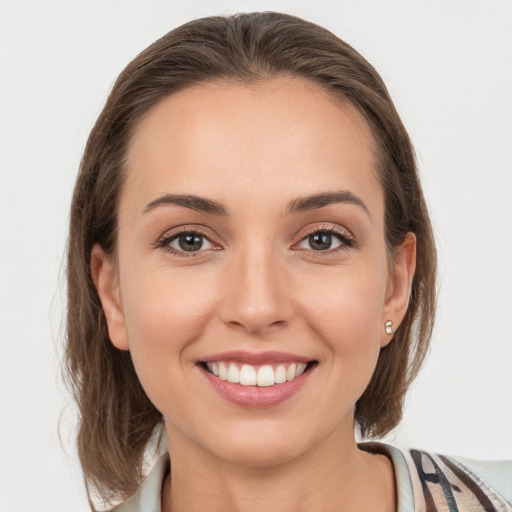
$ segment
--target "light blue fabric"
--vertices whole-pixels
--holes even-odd
[[[130,497],[127,501],[114,508],[111,512],[161,512],[161,501],[162,487],[170,466],[169,455],[165,454],[158,460],[145,480],[134,495]]]
[[[410,512],[415,510],[414,505],[414,496],[412,483],[410,473],[406,461],[402,452],[398,449],[392,446],[381,443],[360,443],[359,448],[364,450],[387,455],[390,459],[393,465],[396,486],[398,507],[397,512]],[[373,449],[368,450],[368,446]]]
[[[483,479],[512,506],[512,461],[502,460],[504,461],[484,461],[461,457],[457,457],[465,466]]]

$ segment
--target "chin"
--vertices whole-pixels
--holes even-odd
[[[220,455],[226,462],[240,466],[254,468],[266,468],[278,466],[286,463],[296,458],[301,450],[297,450],[297,446],[284,445],[278,442],[257,442],[259,443],[245,441],[240,443],[233,444]]]
[[[227,462],[245,467],[269,467],[281,465],[299,458],[310,450],[316,445],[321,444],[323,439],[329,436],[329,432],[317,432],[316,438],[311,435],[312,430],[307,430],[307,422],[303,422],[302,426],[306,428],[301,428],[294,421],[292,426],[289,422],[277,422],[272,421],[268,423],[261,422],[240,422],[227,432],[217,438],[218,442],[214,445],[210,439],[210,450],[215,456]]]

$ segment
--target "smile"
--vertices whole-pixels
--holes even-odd
[[[264,408],[277,405],[286,401],[298,393],[318,365],[318,361],[297,355],[275,352],[268,352],[256,354],[242,351],[233,351],[214,355],[197,362],[196,367],[200,369],[203,375],[215,392],[230,402],[238,406],[253,408]]]
[[[268,364],[258,365],[246,364],[224,361],[203,363],[207,371],[220,379],[228,382],[245,386],[252,386],[267,387],[291,381],[302,375],[308,366],[308,364],[300,362],[296,362],[277,364]]]

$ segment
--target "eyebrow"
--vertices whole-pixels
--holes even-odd
[[[160,197],[149,203],[144,209],[143,213],[145,214],[161,205],[173,204],[197,211],[215,215],[220,215],[224,216],[228,215],[226,208],[219,202],[194,195],[185,195],[167,194]]]
[[[286,211],[288,214],[307,211],[313,209],[318,209],[332,204],[343,203],[348,203],[358,206],[363,209],[371,219],[371,216],[368,208],[364,202],[360,198],[349,191],[343,190],[341,191],[320,193],[300,198],[295,199],[290,202]]]
[[[289,203],[285,213],[290,214],[326,207],[332,204],[343,203],[353,204],[363,209],[371,219],[370,212],[365,204],[360,198],[349,191],[344,190],[335,192],[324,192],[294,199]],[[145,214],[159,206],[172,204],[180,206],[196,211],[215,215],[228,216],[227,210],[222,203],[195,195],[188,195],[166,194],[152,201],[144,208],[143,213]]]

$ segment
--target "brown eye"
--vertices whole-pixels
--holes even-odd
[[[332,234],[323,232],[319,232],[313,234],[308,237],[308,241],[311,248],[315,250],[321,251],[330,249],[332,247],[333,239]]]
[[[195,252],[203,250],[211,249],[214,245],[202,235],[197,233],[190,233],[182,233],[172,238],[168,243],[169,247],[176,251],[191,252]]]
[[[301,249],[311,250],[316,252],[331,251],[339,248],[342,249],[347,249],[354,246],[354,241],[349,237],[334,231],[329,231],[317,231],[310,234],[303,239],[297,246]]]

